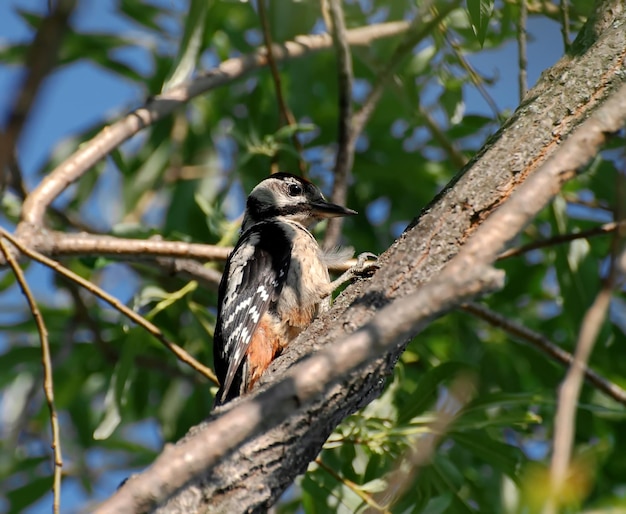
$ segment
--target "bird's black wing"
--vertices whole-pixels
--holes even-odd
[[[214,359],[216,372],[221,384],[215,403],[219,405],[241,394],[247,378],[243,376],[243,364],[252,336],[264,314],[272,303],[276,301],[286,280],[291,258],[291,245],[280,223],[267,222],[256,224],[243,234],[228,259],[219,288],[218,299],[218,313],[214,339]]]

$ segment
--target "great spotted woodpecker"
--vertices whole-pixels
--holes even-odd
[[[248,196],[240,237],[226,264],[219,288],[217,321],[214,336],[214,358],[215,370],[221,385],[215,400],[215,407],[248,392],[279,353],[323,310],[328,308],[332,291],[364,269],[364,261],[373,254],[361,254],[356,266],[331,283],[322,250],[309,230],[314,224],[325,218],[354,215],[356,211],[326,201],[320,190],[309,181],[288,173],[276,173],[261,181]]]

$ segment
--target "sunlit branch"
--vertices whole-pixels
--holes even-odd
[[[176,446],[167,447],[150,468],[136,476],[97,509],[97,514],[113,513],[120,514],[149,510],[156,504],[163,501],[198,474],[210,469],[247,440],[271,428],[309,403],[339,379],[359,369],[388,349],[405,342],[410,334],[415,334],[432,320],[458,303],[496,289],[502,286],[503,275],[494,269],[476,266],[465,269],[464,274],[454,273],[444,274],[421,288],[414,294],[397,300],[379,311],[373,320],[328,348],[315,353],[293,366],[285,377],[257,395],[249,395],[220,409],[204,428]]]
[[[543,514],[553,514],[559,511],[560,503],[567,480],[574,443],[576,427],[576,413],[584,376],[584,371],[607,315],[619,271],[617,266],[621,243],[621,230],[614,233],[612,241],[609,270],[600,290],[593,302],[584,315],[580,328],[573,361],[559,389],[557,409],[554,422],[553,450],[550,465],[550,488],[543,510]],[[622,203],[626,201],[625,192],[626,183],[623,175],[617,174],[616,209],[615,216],[618,222],[623,221],[625,213]]]
[[[159,238],[141,239],[132,239],[98,234],[78,233],[67,233],[34,229],[27,232],[23,230],[18,238],[22,245],[49,257],[100,256],[126,260],[145,261],[155,260],[159,266],[172,275],[180,275],[186,278],[198,280],[210,289],[215,289],[221,277],[221,272],[205,266],[200,262],[224,262],[233,248],[229,247],[176,241],[166,241]],[[356,259],[350,259],[342,263],[333,263],[329,269],[334,272],[343,272],[356,264]]]
[[[22,219],[24,223],[36,226],[42,226],[44,213],[54,199],[95,164],[124,142],[144,128],[167,116],[196,96],[225,85],[267,65],[268,61],[266,49],[262,49],[246,56],[228,59],[212,70],[188,83],[184,83],[150,99],[147,103],[111,125],[107,126],[88,142],[83,143],[77,151],[48,174],[24,202],[22,213]],[[320,51],[328,49],[332,46],[332,38],[327,34],[297,36],[294,40],[272,46],[272,52],[277,62],[298,58]],[[350,45],[368,45],[375,40],[394,36],[405,32],[409,26],[408,22],[391,22],[348,30],[347,38]]]

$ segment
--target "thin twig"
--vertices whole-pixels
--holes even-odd
[[[371,495],[362,490],[359,485],[342,476],[329,466],[324,463],[319,457],[314,460],[316,464],[333,478],[347,487],[352,491],[364,502],[372,509],[376,512],[387,514],[391,514],[391,512],[385,507],[378,504]]]
[[[587,230],[574,233],[561,234],[548,239],[532,242],[517,248],[508,249],[499,256],[497,260],[501,260],[524,254],[537,249],[546,248],[562,244],[576,240],[597,236],[606,235],[614,232],[617,228],[626,226],[626,222],[610,222]]]
[[[565,53],[569,52],[571,46],[571,42],[569,28],[570,23],[569,6],[569,0],[560,0],[559,10],[560,12],[561,30]]]
[[[267,52],[267,61],[274,84],[278,106],[281,126],[286,125],[295,126],[297,122],[284,97],[282,87],[282,83],[279,70],[274,56],[272,39],[265,4],[265,0],[258,0],[257,3],[264,41]],[[299,156],[298,163],[300,171],[303,176],[306,174],[306,166],[302,158],[303,148],[297,136],[296,131],[292,135],[292,142]]]
[[[60,45],[70,16],[76,4],[76,0],[58,0],[54,9],[42,22],[28,51],[26,62],[26,72],[23,80],[16,90],[15,98],[10,104],[10,110],[5,125],[5,130],[0,133],[0,184],[0,190],[4,185],[3,178],[5,167],[9,163],[21,133],[41,86],[45,79],[55,66]]]
[[[446,153],[454,167],[460,170],[467,164],[468,160],[466,157],[446,135],[432,116],[421,104],[419,107],[419,113],[432,136]]]
[[[568,477],[572,452],[574,444],[576,417],[576,412],[584,375],[584,371],[605,319],[610,305],[617,273],[616,267],[620,244],[620,231],[616,231],[612,242],[609,271],[600,291],[587,311],[582,321],[573,361],[560,387],[554,425],[553,451],[550,466],[550,490],[543,509],[543,514],[554,514],[559,511],[559,500]],[[624,199],[624,179],[618,172],[617,177],[616,220],[623,221],[624,212],[622,206]]]
[[[609,306],[612,293],[611,287],[607,285],[602,289],[585,315],[582,323],[573,362],[559,390],[557,412],[555,417],[553,451],[550,469],[550,494],[544,510],[544,514],[551,514],[558,511],[558,499],[562,494],[569,470],[570,458],[574,440],[577,403],[582,385],[584,370]]]
[[[92,283],[84,279],[63,266],[59,263],[43,255],[26,247],[4,229],[0,227],[0,236],[4,237],[12,243],[20,252],[32,259],[52,269],[61,275],[77,283],[89,291],[103,300],[154,336],[158,340],[180,360],[194,369],[216,384],[220,384],[212,370],[199,362],[181,347],[167,339],[160,329],[150,322],[124,305],[118,300],[101,289]]]
[[[82,144],[77,151],[48,174],[24,202],[22,213],[22,219],[24,223],[36,226],[42,226],[44,213],[52,201],[72,183],[80,178],[83,174],[115,148],[144,128],[167,116],[193,98],[208,91],[227,84],[267,65],[267,53],[264,49],[245,56],[228,59],[209,72],[152,98],[146,105],[135,110],[111,125],[105,127],[91,140]],[[298,36],[292,41],[273,45],[272,50],[277,62],[301,57],[330,48],[332,44],[332,38],[327,34]],[[348,42],[352,45],[369,45],[375,40],[401,34],[409,28],[409,22],[390,22],[348,30]]]
[[[353,137],[359,137],[378,103],[387,83],[391,78],[394,70],[412,50],[417,44],[430,34],[435,27],[451,12],[460,4],[460,0],[455,0],[440,8],[436,16],[429,18],[428,13],[435,0],[426,0],[420,7],[411,24],[404,39],[399,43],[385,67],[378,75],[375,83],[365,100],[360,110],[355,113],[353,119]]]
[[[611,211],[610,207],[606,203],[605,201],[596,198],[592,199],[583,199],[579,197],[574,194],[568,193],[563,193],[562,195],[566,201],[571,204],[584,206],[592,209],[596,209],[606,211]]]
[[[496,103],[485,87],[483,77],[479,74],[465,57],[461,46],[456,42],[452,40],[446,27],[440,24],[440,29],[446,41],[452,50],[459,63],[468,75],[470,81],[478,91],[492,111],[495,118],[502,122],[505,120]],[[432,10],[436,12],[436,9]]]
[[[435,0],[426,0],[420,7],[413,20],[404,39],[397,46],[387,64],[378,74],[376,81],[359,110],[352,115],[349,145],[352,149],[350,153],[352,160],[354,155],[354,147],[359,137],[363,132],[380,99],[387,84],[393,75],[393,72],[410,53],[416,45],[431,33],[434,28],[444,20],[446,16],[460,4],[460,0],[454,0],[444,6],[430,18],[426,16]],[[342,220],[336,219],[329,222],[323,246],[329,248],[335,245],[339,237]],[[329,11],[332,11],[333,2],[331,2]]]
[[[450,426],[458,417],[461,411],[474,396],[476,388],[476,378],[468,374],[462,374],[453,380],[443,401],[434,414],[434,420],[427,425],[428,432],[415,439],[415,443],[408,450],[396,466],[394,470],[387,475],[388,486],[385,490],[374,495],[376,502],[391,506],[398,501],[415,480],[421,468],[429,464],[438,447],[448,432]],[[372,514],[370,510],[366,510],[363,514]]]
[[[97,321],[91,314],[91,310],[79,292],[83,289],[72,281],[68,279],[66,283],[69,293],[72,297],[76,311],[75,316],[76,323],[72,326],[78,326],[83,323],[89,330],[92,333],[94,344],[106,360],[111,363],[117,363],[120,357],[120,353],[105,341],[102,337],[100,328]],[[164,362],[162,358],[139,354],[134,357],[134,360],[139,367],[142,367],[151,371],[155,371],[169,378],[179,378],[188,381],[193,384],[199,385],[203,384],[203,380],[198,373],[189,373],[184,371],[178,367],[167,362]]]
[[[41,348],[41,355],[43,371],[43,388],[50,415],[50,423],[52,436],[53,462],[53,513],[58,514],[60,511],[60,505],[61,483],[63,462],[58,418],[54,400],[54,389],[52,367],[52,362],[46,326],[40,311],[28,285],[22,270],[8,248],[4,240],[0,236],[0,249],[12,269],[18,283],[28,303],[39,333]]]
[[[55,231],[34,229],[29,231],[24,230],[16,236],[21,243],[31,249],[49,257],[86,256],[94,255],[139,260],[154,258],[159,266],[165,269],[172,275],[177,274],[197,280],[210,289],[215,289],[215,284],[219,282],[221,275],[219,271],[205,267],[197,261],[208,262],[224,262],[233,248],[221,246],[177,241],[165,241],[157,238],[141,239],[120,238],[106,235],[83,233],[67,233]],[[343,272],[356,264],[356,259],[350,259],[342,263],[332,263],[329,269],[334,272]]]
[[[528,343],[557,362],[566,366],[572,365],[574,356],[557,345],[544,336],[512,320],[507,318],[483,305],[476,303],[469,303],[462,306],[463,310],[487,322],[494,327],[500,328],[517,339]],[[587,381],[597,389],[621,404],[626,405],[626,391],[614,383],[605,378],[587,366],[584,366],[584,374]]]
[[[341,0],[328,0],[328,10],[330,25],[327,29],[332,33],[337,65],[338,91],[338,125],[337,148],[334,170],[333,187],[331,195],[331,202],[343,205],[346,201],[349,179],[353,165],[356,140],[352,127],[352,93],[353,81],[352,58],[347,40],[345,23]],[[344,219],[340,217],[329,220],[323,244],[325,248],[332,248],[338,244]]]
[[[519,100],[521,104],[528,90],[527,75],[527,17],[528,15],[527,0],[520,0],[520,10],[517,28],[518,59],[519,73],[518,77],[519,83]]]

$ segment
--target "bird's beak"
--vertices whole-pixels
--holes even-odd
[[[328,218],[348,216],[354,215],[358,214],[357,211],[335,204],[321,200],[320,201],[313,203],[312,206],[314,214],[322,218]]]

